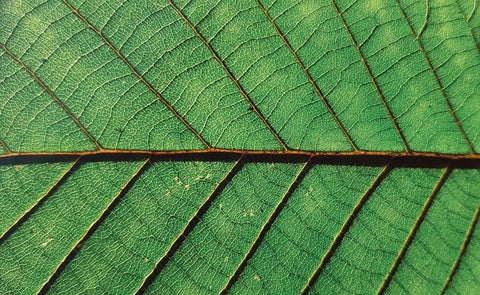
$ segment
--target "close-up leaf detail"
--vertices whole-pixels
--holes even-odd
[[[159,0],[155,1],[103,0],[0,0],[0,294],[480,294],[480,85],[480,17],[477,0]]]

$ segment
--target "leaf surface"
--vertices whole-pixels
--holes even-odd
[[[218,293],[251,294],[451,293],[474,294],[480,292],[480,270],[478,217],[480,209],[480,92],[479,17],[475,1],[433,0],[428,1],[304,0],[208,1],[204,0],[146,1],[5,0],[0,2],[0,290],[6,294],[57,293],[131,294],[136,293],[203,294]]]

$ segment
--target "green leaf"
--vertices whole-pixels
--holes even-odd
[[[478,217],[480,210],[480,80],[479,12],[475,1],[433,0],[426,1],[314,0],[209,1],[205,0],[152,1],[2,0],[0,6],[0,291],[7,294],[58,293],[257,294],[445,293],[474,294],[480,293],[480,270]]]

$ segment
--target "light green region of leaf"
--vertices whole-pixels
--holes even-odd
[[[443,0],[225,0],[95,1],[73,0],[0,0],[0,294],[444,294],[480,294],[480,153],[480,19],[477,0]]]
[[[57,190],[20,226],[1,244],[0,251],[1,264],[0,269],[0,288],[6,291],[13,291],[26,294],[37,292],[65,257],[68,252],[75,247],[77,242],[95,222],[108,205],[121,190],[122,186],[131,178],[133,174],[140,166],[140,162],[119,162],[90,162],[82,164],[65,182],[61,187]]]
[[[457,273],[454,277],[451,284],[449,289],[447,289],[446,294],[475,294],[480,292],[480,283],[477,275],[480,271],[480,257],[478,249],[480,248],[480,240],[479,227],[477,226],[474,231],[472,237],[465,254],[459,267]]]
[[[468,27],[473,38],[476,44],[479,51],[480,51],[480,17],[477,6],[479,5],[477,0],[472,1],[457,1],[457,4],[460,6],[463,17],[467,21]]]
[[[75,285],[75,292],[116,293],[132,293],[142,284],[143,278],[153,270],[156,262],[165,255],[171,243],[182,236],[185,226],[194,216],[197,210],[208,198],[207,192],[212,192],[218,182],[227,174],[233,163],[213,162],[155,162],[140,176],[131,189],[94,234],[84,243],[72,262],[66,268],[51,289],[52,293],[72,292]],[[96,259],[99,255],[104,257],[100,260]],[[97,272],[90,272],[94,268]]]
[[[235,294],[257,294],[267,290],[273,294],[287,293],[292,294],[299,293],[310,276],[317,267],[326,251],[330,248],[331,241],[340,230],[344,221],[380,171],[381,167],[334,166],[326,165],[318,165],[313,167],[292,196],[257,250],[231,291]]]
[[[351,136],[361,149],[370,150],[392,150],[399,151],[403,150],[402,143],[391,121],[388,116],[386,108],[379,102],[377,94],[363,65],[347,33],[343,32],[343,25],[329,2],[311,0],[309,1],[261,1],[266,8],[267,13],[274,19],[280,30],[303,62],[318,86],[331,103],[333,108]],[[376,124],[371,124],[373,119]],[[315,99],[320,100],[320,96]]]
[[[332,257],[329,264],[322,270],[322,274],[314,285],[314,290],[319,293],[375,293],[381,284],[384,277],[395,260],[410,229],[413,225],[417,216],[420,212],[425,201],[430,194],[441,173],[440,169],[430,169],[400,168],[392,171],[372,195],[356,218],[356,222],[349,229],[342,243]],[[354,279],[368,276],[368,280]]]
[[[108,11],[99,10],[96,2],[72,1],[85,15],[109,40],[135,67],[194,128],[212,145],[221,148],[262,149],[280,149],[281,147],[256,114],[250,109],[247,101],[240,93],[225,71],[188,26],[168,3],[152,3],[147,1],[140,5],[135,2],[111,1],[107,7]],[[154,46],[156,54],[150,54]],[[158,26],[160,16],[162,24]]]
[[[480,150],[480,137],[479,122],[477,118],[471,115],[472,110],[480,111],[480,101],[479,97],[480,89],[479,79],[480,65],[480,58],[477,41],[472,37],[472,31],[461,12],[459,7],[453,6],[457,1],[443,1],[435,0],[429,1],[428,12],[429,25],[425,26],[424,30],[420,37],[426,55],[434,68],[440,82],[442,95],[437,96],[446,98],[451,105],[466,134],[470,139],[475,150]],[[415,19],[414,15],[418,15],[419,11],[425,11],[419,5],[420,1],[411,0],[407,1],[401,0],[401,7],[405,7],[404,12],[408,19],[412,18],[411,22],[417,35],[421,32],[420,24],[424,24],[424,19]],[[467,3],[471,1],[458,1]]]
[[[41,86],[14,60],[2,51],[0,55],[0,82],[2,86],[0,90],[0,97],[5,98],[0,101],[0,138],[6,143],[11,151],[19,152],[36,150],[41,151],[56,151],[60,149],[67,151],[77,151],[90,150],[95,147],[62,109],[53,101],[51,96],[43,90]]]
[[[152,284],[147,293],[156,294],[163,292],[173,294],[182,292],[194,294],[205,293],[217,293],[224,287],[257,236],[260,229],[266,222],[274,209],[287,192],[288,188],[296,178],[295,175],[299,173],[299,165],[262,163],[246,163],[233,180],[228,184],[220,195],[213,201],[211,206],[191,233],[185,240],[181,247],[170,259],[164,270]]]
[[[419,293],[428,294],[437,294],[441,292],[443,285],[450,273],[451,267],[459,254],[451,249],[460,249],[477,208],[477,200],[468,192],[480,192],[480,170],[454,170],[443,187],[427,214],[413,242],[394,277],[388,293],[395,294],[402,293],[408,290],[414,290]],[[470,281],[472,287],[476,285],[474,281]],[[468,181],[468,185],[463,184],[464,179]]]
[[[106,44],[77,17],[73,15],[68,7],[55,1],[14,1],[1,5],[1,13],[8,16],[0,33],[0,41],[27,67],[31,69],[103,147],[115,149],[155,149],[172,150],[201,148],[202,144],[188,130],[131,71]],[[5,141],[8,146],[17,144],[16,138],[8,141],[6,137]],[[63,150],[63,141],[57,141],[56,150]],[[16,113],[11,114],[2,112],[2,115],[11,120]],[[24,16],[21,11],[34,11]],[[57,116],[50,119],[62,120]],[[45,132],[50,133],[48,127]]]
[[[2,186],[0,189],[0,198],[2,201],[0,205],[0,214],[2,217],[0,220],[0,232],[3,233],[22,216],[25,211],[35,205],[52,188],[63,173],[65,173],[72,164],[68,162],[56,162],[51,163],[43,163],[33,164],[29,163],[13,164],[4,164],[0,165],[0,182]]]
[[[351,33],[359,45],[375,79],[380,86],[384,85],[382,92],[399,124],[409,144],[413,150],[429,150],[448,153],[463,152],[468,152],[468,147],[446,104],[437,103],[443,99],[442,92],[428,63],[432,53],[428,51],[422,51],[416,39],[416,35],[412,34],[408,25],[409,19],[405,20],[401,13],[401,6],[396,4],[392,1],[354,1],[339,1],[339,9],[347,24]],[[471,78],[466,75],[461,75],[458,79],[458,84],[470,90],[469,86]],[[459,40],[454,43],[460,47],[474,45],[470,40]],[[443,88],[449,85],[448,77],[441,75]],[[472,68],[478,67],[478,54],[471,65]],[[463,125],[472,128],[477,125],[462,121]],[[477,109],[474,105],[468,104],[468,110]],[[458,99],[464,100],[468,97],[459,94]],[[446,40],[447,36],[441,35],[442,40]],[[458,71],[463,71],[465,67],[461,67]],[[413,124],[416,128],[407,128]],[[444,57],[452,56],[443,53]]]

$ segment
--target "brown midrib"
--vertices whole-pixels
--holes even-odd
[[[266,150],[267,151],[254,150],[222,149],[212,148],[211,149],[172,151],[138,150],[119,150],[109,149],[71,152],[67,151],[55,152],[11,152],[6,154],[0,155],[0,159],[11,159],[32,158],[39,159],[39,157],[47,158],[54,157],[86,157],[91,156],[107,158],[111,156],[125,158],[139,156],[173,157],[204,158],[225,158],[242,156],[265,157],[274,161],[282,161],[286,162],[299,161],[303,158],[339,160],[344,159],[369,159],[369,161],[381,160],[387,158],[395,158],[408,160],[408,162],[412,162],[414,167],[416,161],[424,163],[429,162],[455,161],[480,162],[480,154],[453,154],[429,152],[400,152],[378,151],[300,151],[290,150],[286,151]]]

